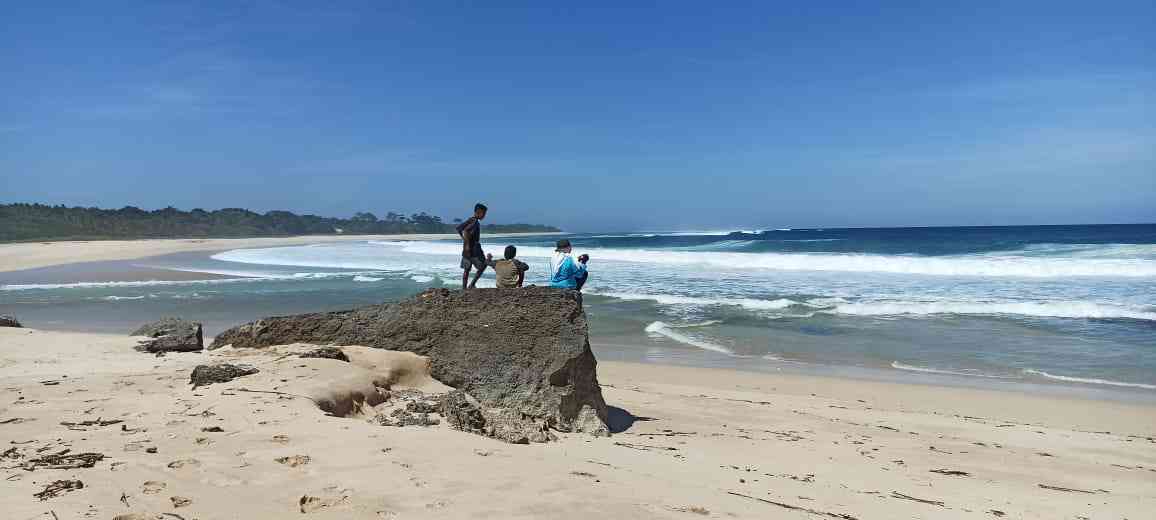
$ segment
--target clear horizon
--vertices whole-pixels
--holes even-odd
[[[0,203],[33,202],[73,206],[279,210],[346,218],[357,212],[428,212],[448,220],[467,216],[475,201],[489,203],[492,223],[546,223],[572,231],[707,230],[729,228],[839,228],[1156,223],[1156,20],[1156,6],[1147,1],[1075,6],[1049,3],[808,7],[769,3],[701,9],[673,3],[656,7],[587,6],[582,8],[390,6],[356,3],[329,6],[261,1],[249,4],[73,6],[67,9],[26,5],[9,7],[3,32],[14,44],[0,50],[6,93],[0,100]]]

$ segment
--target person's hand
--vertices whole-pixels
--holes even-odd
[[[580,263],[586,264],[589,260],[589,255],[585,254],[581,254],[578,259]]]
[[[487,261],[492,261],[493,256],[492,253],[487,253],[486,256]]]

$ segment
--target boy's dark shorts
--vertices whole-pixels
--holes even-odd
[[[469,270],[471,266],[480,271],[485,269],[486,265],[486,261],[484,257],[469,257],[463,256],[460,265],[463,270]]]

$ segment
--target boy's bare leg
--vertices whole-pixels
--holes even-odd
[[[469,285],[470,289],[476,288],[476,284],[482,275],[485,269],[484,265],[483,267],[477,269],[472,281]],[[463,282],[464,284],[465,279],[464,277]],[[468,271],[467,274],[468,276]]]
[[[462,289],[465,290],[467,289],[467,285],[469,278],[470,269],[468,268],[463,270],[462,283]],[[475,281],[476,283],[476,278]]]

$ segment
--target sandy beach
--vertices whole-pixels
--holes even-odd
[[[445,388],[422,373],[422,363],[403,357],[382,357],[359,347],[345,348],[357,370],[338,360],[296,358],[304,346],[151,356],[134,351],[135,337],[0,328],[0,437],[3,441],[4,509],[10,519],[91,518],[593,518],[1143,518],[1156,504],[1156,410],[1148,406],[937,387],[605,362],[598,369],[616,433],[607,438],[561,433],[558,442],[516,446],[438,426],[388,427],[367,421],[374,409],[348,417],[327,416],[317,405],[372,379],[398,390],[413,388],[435,393]],[[193,390],[189,385],[190,369],[209,360],[243,361],[260,369],[258,374]],[[40,499],[35,496],[56,481],[80,481],[84,486]],[[396,397],[377,406],[382,410],[398,404]]]
[[[72,263],[131,259],[194,251],[220,251],[234,249],[272,247],[321,243],[375,240],[423,240],[458,239],[454,234],[408,234],[404,235],[340,235],[246,238],[125,240],[37,242],[0,244],[0,272],[14,271]],[[519,234],[488,234],[487,237],[517,236]]]

